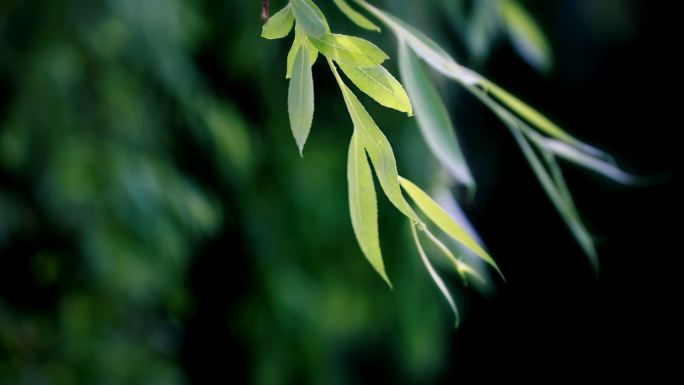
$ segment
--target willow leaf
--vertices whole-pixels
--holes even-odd
[[[385,68],[380,65],[366,68],[346,65],[340,63],[339,66],[348,78],[362,91],[370,96],[380,104],[386,107],[395,109],[399,111],[406,112],[409,116],[412,115],[412,108],[408,97],[402,86]]]
[[[471,190],[475,188],[475,183],[458,143],[449,115],[438,93],[436,88],[422,68],[418,59],[408,48],[405,43],[399,43],[399,68],[402,79],[413,103],[416,117],[421,133],[432,153],[441,163],[446,170],[460,183],[468,186]]]
[[[294,28],[297,32],[294,39],[293,44],[288,54],[287,59],[287,66],[286,79],[289,79],[291,76],[292,64],[293,66],[295,56],[301,45],[302,37],[301,33],[298,27]],[[311,43],[309,39],[307,39],[307,48],[310,59],[311,66],[315,63],[318,55],[318,51]]]
[[[365,17],[349,6],[345,0],[334,0],[335,3],[340,10],[351,20],[360,27],[369,30],[374,30],[379,32],[381,29]]]
[[[456,329],[459,326],[460,318],[457,308],[453,299],[442,279],[439,276],[429,261],[423,249],[414,226],[411,226],[414,239],[418,250],[422,260],[426,267],[431,277],[440,290],[443,294],[447,300],[455,316],[455,325]]]
[[[515,0],[504,0],[501,5],[502,16],[510,39],[514,47],[521,57],[537,70],[545,72],[551,69],[553,63],[553,59],[550,45],[543,31],[531,15]]]
[[[319,37],[311,37],[312,44],[324,55],[331,59],[343,64],[362,67],[373,67],[383,62],[388,56],[376,46],[366,40],[360,38],[336,34],[326,34]]]
[[[436,203],[423,191],[414,184],[406,179],[400,177],[400,182],[402,187],[425,214],[433,222],[448,235],[468,248],[493,267],[501,274],[500,270],[495,262],[483,248],[474,240]]]
[[[371,117],[353,93],[343,82],[336,70],[332,61],[328,58],[328,62],[338,82],[343,94],[344,99],[355,129],[361,143],[367,151],[379,180],[381,186],[387,197],[395,206],[400,211],[409,218],[413,218],[401,193],[401,189],[399,185],[399,179],[396,162],[392,149],[387,139],[374,122]]]
[[[392,287],[391,283],[386,274],[379,245],[377,210],[377,202],[373,179],[365,151],[355,131],[352,137],[349,149],[347,171],[350,211],[354,233],[364,255],[381,277]]]
[[[330,31],[325,20],[317,7],[310,0],[290,0],[295,19],[300,27],[307,35],[315,37],[322,36]]]
[[[301,154],[310,130],[312,122],[314,109],[314,96],[311,66],[308,57],[309,57],[306,45],[301,45],[295,56],[293,64],[292,73],[288,93],[288,109],[291,128]]]
[[[290,4],[287,4],[284,8],[273,15],[263,27],[261,36],[268,39],[278,39],[286,36],[292,28],[294,22],[294,18]]]

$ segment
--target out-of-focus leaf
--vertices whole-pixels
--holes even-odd
[[[501,5],[501,10],[504,23],[510,39],[514,47],[521,57],[537,70],[543,72],[549,71],[553,65],[553,57],[549,42],[541,28],[531,15],[515,0],[504,0]]]
[[[350,6],[349,6],[345,0],[333,0],[340,10],[351,20],[360,27],[369,30],[374,30],[379,32],[380,28],[373,23],[355,10]]]
[[[474,240],[436,203],[423,191],[411,182],[404,178],[400,177],[399,179],[402,187],[409,195],[418,206],[440,229],[475,253],[481,258],[487,262],[501,274],[500,270],[495,262],[483,248]]]
[[[421,32],[408,24],[397,18],[374,7],[362,0],[355,0],[361,5],[391,28],[398,37],[405,40],[417,54],[431,66],[438,71],[451,78],[470,84],[474,83],[476,80],[468,75],[461,66],[456,63],[454,59],[433,41],[427,37]]]
[[[365,150],[360,141],[355,131],[351,140],[348,155],[347,175],[348,183],[350,212],[355,235],[363,253],[373,267],[384,280],[392,287],[391,283],[386,274],[379,245],[377,211],[377,200],[370,168]]]
[[[412,218],[400,190],[396,161],[391,147],[387,139],[374,122],[371,117],[353,93],[343,82],[336,70],[331,60],[328,60],[342,91],[345,102],[357,133],[361,142],[370,157],[382,188],[388,198],[395,206],[400,211],[408,217]]]
[[[301,154],[312,124],[314,105],[313,83],[308,51],[306,45],[301,45],[295,56],[292,71],[288,93],[288,109],[291,128]]]
[[[287,60],[287,66],[286,79],[289,79],[291,76],[291,71],[295,56],[301,45],[302,35],[298,27],[295,27],[296,32],[292,47],[288,53]],[[318,51],[313,45],[309,39],[305,39],[307,40],[307,48],[310,59],[311,66],[315,63],[318,55]]]
[[[380,65],[372,67],[359,67],[351,66],[340,63],[339,66],[345,74],[359,89],[373,98],[381,105],[401,111],[406,112],[409,116],[412,115],[412,108],[408,97],[402,86],[385,68]]]
[[[464,158],[459,145],[448,113],[434,85],[423,70],[417,58],[402,41],[399,45],[399,69],[403,81],[414,105],[416,118],[422,135],[434,156],[441,162],[443,166],[458,182],[467,186],[471,189],[475,189],[475,182]]]
[[[328,33],[329,29],[326,22],[319,9],[309,0],[290,0],[295,19],[302,30],[308,35],[314,37],[318,37]]]
[[[360,38],[337,34],[326,34],[317,38],[311,37],[312,44],[324,55],[340,63],[362,67],[372,67],[378,65],[388,58],[386,54],[376,46],[366,40]]]
[[[454,327],[458,328],[460,321],[460,317],[455,303],[442,279],[439,276],[429,261],[423,249],[419,239],[414,225],[411,226],[414,239],[418,250],[422,260],[426,267],[431,277],[440,290],[443,294],[447,300],[455,316],[455,323]]]
[[[294,21],[294,17],[289,3],[284,8],[273,15],[263,27],[261,36],[267,39],[278,39],[286,36],[292,28]]]

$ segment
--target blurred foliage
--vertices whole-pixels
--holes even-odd
[[[393,373],[387,381],[401,383],[431,383],[450,370],[452,320],[410,242],[409,229],[386,201],[379,202],[381,243],[394,290],[390,291],[363,257],[354,238],[347,208],[345,160],[351,127],[331,75],[316,76],[316,111],[305,158],[300,158],[287,121],[285,62],[289,42],[261,40],[258,1],[182,0],[4,0],[0,4],[0,384],[182,384],[197,380],[196,361],[210,362],[219,373],[230,355],[214,353],[229,339],[244,373],[223,374],[257,384],[302,383],[359,383],[373,372]],[[482,64],[504,35],[498,12],[482,13],[480,2],[458,1],[409,2],[388,0],[385,7],[443,43],[457,37],[456,56],[473,65]],[[394,146],[400,166],[417,182],[431,182],[438,168],[422,143],[414,123],[400,113],[367,106]],[[394,44],[390,35],[359,31],[329,2],[317,2],[337,31],[369,36],[381,46]],[[468,299],[458,290],[455,299],[463,307]],[[449,19],[450,29],[432,19]],[[279,9],[285,1],[272,1],[272,10]],[[453,274],[446,284],[458,285]],[[387,68],[396,75],[396,62]]]

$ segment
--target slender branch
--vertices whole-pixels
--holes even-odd
[[[264,24],[265,23],[268,21],[269,17],[269,0],[262,0],[262,5],[261,20]]]

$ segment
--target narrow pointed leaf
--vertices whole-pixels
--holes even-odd
[[[369,30],[374,30],[379,32],[381,29],[365,17],[352,8],[345,0],[334,0],[335,3],[342,12],[351,20],[360,27]]]
[[[501,275],[501,272],[494,261],[484,249],[474,240],[436,203],[423,191],[414,184],[406,179],[400,177],[400,182],[402,187],[425,214],[434,223],[447,234],[471,250],[497,270]]]
[[[305,0],[290,0],[295,19],[300,27],[307,35],[316,37],[321,36],[329,32],[329,29],[326,22],[318,9],[311,1]]]
[[[312,75],[308,52],[306,45],[302,45],[295,55],[289,87],[288,94],[288,109],[291,128],[301,154],[310,130],[312,122],[314,109],[314,96]]]
[[[457,182],[474,189],[475,183],[458,143],[451,120],[435,86],[424,71],[417,57],[410,51],[405,43],[399,43],[399,68],[402,79],[413,103],[417,122],[423,137],[434,156],[440,161],[443,166]]]
[[[379,245],[377,211],[377,202],[373,179],[365,150],[360,142],[356,133],[353,133],[348,155],[347,177],[348,181],[350,211],[354,233],[364,255],[381,277],[392,287],[391,283],[386,274]]]
[[[261,36],[268,39],[278,39],[286,36],[292,28],[294,22],[294,18],[290,4],[289,4],[273,15],[263,27]]]
[[[510,39],[514,47],[521,57],[533,67],[539,71],[545,72],[551,69],[553,62],[553,58],[550,45],[543,31],[531,15],[515,0],[504,0],[501,5],[502,17]]]
[[[408,97],[402,86],[385,68],[380,65],[372,67],[358,67],[346,65],[340,63],[339,66],[348,78],[362,91],[370,96],[383,106],[407,113],[409,116],[412,115],[412,108]]]
[[[400,211],[409,218],[413,218],[401,193],[401,189],[399,185],[399,177],[395,158],[391,147],[387,139],[374,122],[371,117],[353,93],[343,82],[336,70],[331,60],[328,61],[342,91],[344,99],[355,129],[361,143],[366,150],[370,158],[381,186],[387,197],[395,206]]]
[[[291,76],[291,71],[295,56],[301,45],[302,37],[298,31],[295,36],[292,46],[288,54],[287,59],[287,66],[286,79],[289,79]],[[309,39],[307,39],[307,47],[310,59],[311,66],[315,63],[318,55],[318,51],[311,43]],[[295,28],[297,30],[299,29]]]
[[[336,34],[326,34],[319,37],[311,37],[312,44],[324,55],[331,59],[343,64],[362,67],[370,67],[378,65],[388,58],[386,54],[376,46],[366,40],[360,38]]]
[[[455,316],[455,327],[458,328],[460,321],[460,317],[457,308],[453,299],[442,279],[439,276],[429,261],[423,249],[414,226],[411,226],[414,239],[418,250],[422,260],[426,267],[431,277],[440,290],[447,300]]]

